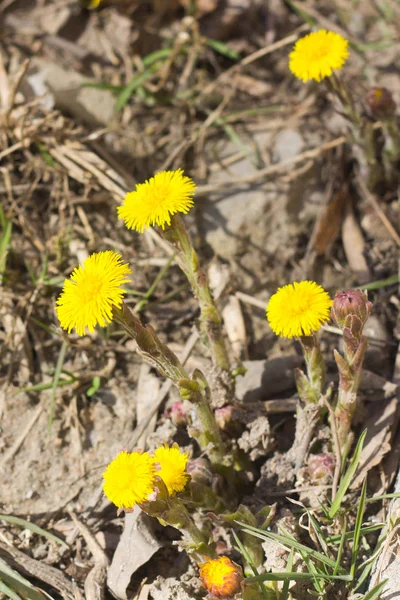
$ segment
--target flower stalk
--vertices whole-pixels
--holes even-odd
[[[132,313],[126,304],[122,303],[121,308],[113,307],[113,317],[138,344],[138,353],[164,376],[172,380],[180,391],[182,399],[189,401],[196,406],[196,411],[202,426],[202,431],[192,430],[195,438],[201,448],[207,452],[212,462],[221,465],[226,462],[226,450],[206,393],[205,385],[199,382],[200,374],[196,371],[195,378],[191,379],[177,357],[158,337],[151,325],[143,326],[139,319]]]
[[[230,363],[222,331],[222,321],[212,295],[209,285],[207,275],[201,267],[198,256],[193,246],[186,228],[183,221],[179,215],[176,214],[171,217],[171,223],[161,232],[162,236],[172,244],[177,250],[179,264],[186,276],[191,286],[192,290],[200,305],[200,317],[201,331],[208,341],[210,348],[213,362],[215,366],[224,371],[230,371]]]
[[[343,333],[344,351],[343,356],[335,350],[334,355],[339,373],[339,387],[335,413],[339,443],[342,456],[347,454],[352,442],[351,423],[357,407],[357,394],[361,379],[363,361],[368,344],[366,337],[362,335],[363,328],[370,315],[372,304],[368,301],[366,293],[359,290],[351,290],[336,293],[331,312],[332,319],[341,329]]]

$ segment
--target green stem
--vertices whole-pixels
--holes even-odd
[[[143,326],[139,319],[132,313],[124,302],[121,308],[113,307],[113,317],[137,343],[140,355],[163,375],[173,381],[180,391],[182,398],[191,402],[196,406],[197,413],[203,429],[198,433],[193,429],[193,434],[202,449],[208,453],[212,462],[222,467],[226,462],[227,453],[205,391],[202,387],[201,382],[191,379],[175,354],[164,344],[160,340],[154,330],[150,325]]]
[[[160,233],[177,249],[179,263],[191,286],[194,294],[198,299],[200,307],[200,311],[201,329],[208,339],[214,364],[221,369],[229,372],[230,366],[228,355],[225,344],[222,331],[222,324],[220,316],[215,304],[209,285],[207,275],[200,266],[198,255],[194,249],[182,219],[178,214],[171,216],[171,225]]]

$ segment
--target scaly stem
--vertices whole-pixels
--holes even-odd
[[[194,249],[183,221],[177,213],[171,217],[171,225],[160,233],[178,250],[178,258],[180,266],[185,274],[200,305],[200,311],[201,329],[209,341],[212,357],[214,365],[224,371],[230,371],[230,364],[222,332],[222,324],[220,316],[215,304],[209,285],[207,275],[200,266],[198,255]]]
[[[193,403],[196,407],[197,413],[202,426],[202,431],[198,432],[193,429],[193,434],[200,447],[208,453],[212,462],[221,466],[226,465],[226,457],[227,453],[224,445],[204,388],[201,377],[197,375],[198,381],[191,379],[175,354],[164,344],[160,340],[154,330],[150,325],[143,326],[139,319],[132,313],[124,302],[121,308],[113,308],[113,315],[115,319],[138,344],[138,351],[142,357],[163,375],[173,381],[180,391],[183,398]]]

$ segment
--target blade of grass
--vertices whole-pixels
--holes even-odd
[[[246,579],[247,582],[266,581],[307,580],[311,580],[315,577],[312,573],[296,572],[280,572],[278,573],[267,573],[261,574],[257,576],[253,576]],[[331,580],[351,581],[351,577],[348,575],[343,575],[335,576],[331,575],[319,574],[318,577],[322,579],[330,581]]]
[[[273,533],[268,531],[264,531],[241,522],[237,521],[237,524],[256,537],[263,539],[271,539],[284,546],[285,547],[292,548],[310,555],[311,557],[332,568],[335,568],[335,562],[318,551],[311,549],[292,538],[288,536]]]
[[[396,284],[400,282],[400,275],[396,274],[394,274],[386,279],[380,280],[375,281],[364,285],[363,283],[362,288],[362,289],[367,290],[375,290],[392,285]]]
[[[242,555],[250,566],[255,576],[259,575],[257,568],[252,560],[252,559],[247,550],[243,544],[234,530],[231,530],[236,543]],[[268,596],[267,591],[260,581],[259,586],[262,594],[265,600],[268,600]]]
[[[340,567],[342,557],[345,543],[346,537],[347,519],[345,517],[343,524],[343,531],[341,536],[340,543],[336,560],[336,563],[333,574],[336,575]]]
[[[384,523],[381,523],[373,525],[364,527],[361,530],[361,534],[364,536],[379,530],[386,524]],[[334,544],[341,543],[343,533],[327,537],[326,540],[328,544]],[[354,529],[345,533],[345,540],[348,541],[353,539],[354,535]]]
[[[22,600],[22,598],[17,594],[3,582],[0,579],[0,592],[3,594],[11,600]]]
[[[28,529],[34,533],[45,537],[48,539],[60,544],[66,548],[69,548],[69,545],[63,540],[51,533],[45,530],[33,523],[24,519],[12,515],[0,514],[0,519],[9,523]]]
[[[58,386],[68,346],[67,342],[63,339],[60,351],[55,370],[52,387],[52,395],[49,413],[48,424],[48,428],[49,434],[52,427],[54,416],[55,407],[56,401],[56,393]]]
[[[359,548],[359,544],[361,536],[361,532],[362,524],[366,503],[366,492],[367,478],[365,478],[363,484],[360,497],[355,526],[354,531],[354,537],[352,555],[351,562],[350,573],[354,579],[355,574]]]
[[[101,385],[101,378],[98,376],[94,376],[92,380],[92,384],[90,388],[86,391],[86,396],[90,398],[91,397],[100,389]]]
[[[325,587],[323,584],[323,579],[321,582],[318,578],[318,574],[319,575],[318,571],[313,563],[306,554],[300,551],[300,554],[308,570],[313,576],[312,580],[311,580],[318,595],[320,597],[325,594]]]
[[[341,481],[335,499],[332,504],[329,511],[329,518],[333,519],[339,510],[344,497],[350,485],[355,473],[359,463],[360,457],[364,442],[367,431],[365,430],[361,435],[358,441],[353,457],[347,470],[345,474],[341,479]]]
[[[54,385],[54,381],[51,382],[33,385],[34,386],[28,386],[20,389],[13,394],[16,395],[23,393],[39,392],[50,389],[53,389]],[[78,380],[74,377],[65,380],[64,379],[60,379],[57,384],[57,387],[63,387],[67,385],[70,385],[76,382]]]
[[[48,600],[52,597],[38,588],[33,586],[32,584],[15,570],[10,567],[6,562],[6,561],[0,558],[0,580],[27,600]]]
[[[234,61],[240,60],[240,56],[238,53],[222,42],[217,40],[207,38],[205,41],[205,44],[220,54]]]
[[[289,593],[290,579],[285,579],[284,582],[279,600],[288,600],[289,596]],[[288,559],[286,567],[288,570],[287,572],[291,573],[293,568],[294,554],[294,550],[295,549],[291,548]]]
[[[12,228],[12,221],[6,218],[3,209],[2,205],[0,203],[0,224],[2,230],[0,234],[0,286],[2,283],[5,270],[7,257],[9,250],[11,246]]]
[[[384,580],[378,584],[364,596],[362,600],[377,600],[380,596],[380,595],[384,588],[388,580]]]

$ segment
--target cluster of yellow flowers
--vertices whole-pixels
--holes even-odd
[[[93,254],[77,267],[66,281],[56,304],[57,315],[62,328],[70,333],[74,328],[79,336],[85,335],[86,327],[91,334],[96,325],[105,326],[113,320],[113,308],[121,308],[125,291],[122,287],[130,281],[131,270],[120,254],[110,250]],[[103,490],[108,499],[119,508],[131,510],[136,504],[142,505],[156,499],[161,480],[170,498],[182,492],[190,479],[187,469],[188,456],[175,445],[171,447],[164,445],[153,453],[143,452],[121,452],[108,466],[104,474]],[[159,173],[127,194],[123,203],[118,209],[118,217],[124,220],[127,227],[141,233],[150,226],[158,226],[162,229],[171,226],[171,217],[178,213],[187,214],[194,204],[195,183],[179,169]],[[271,298],[267,308],[267,317],[272,329],[277,335],[289,338],[313,335],[328,319],[332,302],[326,291],[314,281],[300,281],[281,287]],[[297,42],[289,58],[289,66],[294,75],[304,81],[312,79],[319,81],[342,67],[348,56],[348,42],[336,33],[323,30],[304,36]],[[200,579],[213,598],[229,598],[240,590],[243,580],[241,568],[225,556],[215,559],[207,559],[200,567]],[[99,0],[92,0],[92,6],[99,4]]]
[[[109,464],[103,475],[103,490],[108,499],[119,508],[130,509],[137,504],[142,504],[151,499],[156,490],[158,477],[162,480],[171,498],[178,493],[183,491],[190,478],[186,470],[189,454],[181,452],[178,446],[169,447],[165,445],[160,447],[151,455],[146,452],[136,452],[128,453],[123,451]]]

